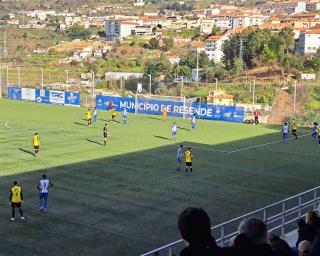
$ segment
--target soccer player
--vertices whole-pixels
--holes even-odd
[[[88,107],[88,110],[86,114],[87,118],[88,127],[90,127],[92,124],[92,114],[90,109]]]
[[[10,189],[9,204],[11,206],[12,210],[12,214],[11,221],[15,221],[15,208],[18,208],[22,220],[24,220],[25,219],[23,215],[22,207],[23,195],[21,186],[19,186],[17,181],[14,181],[13,183],[13,187]]]
[[[96,124],[97,120],[97,110],[95,106],[93,114],[93,123]]]
[[[178,149],[177,156],[177,160],[178,164],[177,171],[180,171],[181,169],[182,164],[183,150],[183,145],[180,145]]]
[[[33,141],[34,153],[34,157],[37,157],[40,150],[40,143],[38,133],[35,133],[33,137]]]
[[[49,179],[46,178],[48,177],[44,174],[40,180],[37,186],[37,190],[38,189],[40,193],[39,197],[40,201],[40,210],[46,210],[47,206],[48,193],[48,189],[53,186],[53,185]]]
[[[126,124],[127,122],[127,110],[125,107],[123,110],[123,123]]]
[[[294,139],[298,139],[297,132],[297,125],[295,120],[293,119],[291,123],[291,125],[292,135],[296,138]]]
[[[312,137],[315,139],[317,139],[318,135],[318,126],[317,122],[314,122],[313,127],[312,133]]]
[[[166,121],[167,117],[167,107],[163,107],[162,112],[163,121]]]
[[[288,139],[289,127],[287,122],[285,122],[282,128],[282,139],[284,143],[288,141]]]
[[[192,170],[192,165],[193,155],[191,151],[191,149],[192,148],[188,147],[186,152],[184,153],[186,166],[186,174],[192,174],[193,168]]]
[[[171,134],[172,132],[171,140],[177,141],[175,140],[177,140],[177,126],[176,122],[174,122],[171,128]]]
[[[105,124],[104,128],[103,129],[104,143],[105,146],[107,146],[108,131],[108,124]]]
[[[116,115],[117,113],[115,108],[113,107],[111,111],[112,113],[112,120],[110,121],[115,122],[116,122]]]
[[[192,123],[191,121],[192,125],[192,130],[195,131],[196,125],[196,114],[194,113],[192,117]]]

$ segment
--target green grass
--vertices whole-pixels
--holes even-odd
[[[0,100],[0,216],[1,234],[0,239],[2,255],[42,255],[44,250],[47,255],[136,255],[179,238],[176,226],[177,216],[187,206],[200,206],[207,210],[214,225],[221,222],[318,185],[320,175],[318,169],[320,163],[317,143],[308,136],[295,141],[291,140],[288,144],[277,143],[229,154],[195,148],[218,149],[230,151],[281,139],[279,127],[267,126],[252,126],[241,124],[206,121],[198,121],[196,132],[190,132],[190,120],[172,119],[164,123],[159,117],[142,115],[137,116],[129,115],[128,124],[110,123],[110,141],[107,149],[102,146],[102,126],[110,117],[110,112],[100,112],[97,126],[86,128],[84,117],[85,109],[43,105],[39,105],[31,103]],[[21,181],[25,195],[24,210],[27,218],[25,222],[10,223],[10,209],[7,203],[9,189],[13,180]],[[194,176],[186,176],[181,172],[176,172],[176,150],[180,143],[193,146],[194,160]],[[36,188],[37,181],[45,172],[56,186],[50,190],[48,214],[43,214],[37,209],[38,199]],[[35,160],[31,155],[32,150],[31,141],[34,131],[39,132],[42,147],[39,158]],[[179,123],[178,142],[174,143],[167,139],[170,135],[170,124],[175,120]]]

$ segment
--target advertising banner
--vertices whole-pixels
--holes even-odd
[[[122,111],[124,107],[128,110],[127,111],[132,113],[136,112],[137,107],[137,113],[141,114],[162,115],[162,109],[166,107],[169,116],[173,116],[182,117],[187,114],[187,115],[191,115],[195,113],[199,119],[216,120],[232,122],[243,122],[244,118],[244,108],[235,106],[228,106],[205,104],[198,104],[194,103],[188,106],[186,106],[183,102],[152,100],[140,99],[136,102],[135,98],[129,98],[108,96],[96,95],[96,105],[98,110],[108,110],[114,107],[118,111]]]
[[[21,100],[31,101],[35,101],[35,89],[29,88],[21,88]]]
[[[64,99],[64,105],[67,106],[75,106],[80,107],[80,93],[76,92],[65,92]]]

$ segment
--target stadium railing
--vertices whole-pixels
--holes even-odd
[[[296,221],[305,215],[309,210],[317,210],[320,199],[320,186],[285,199],[262,208],[246,214],[212,227],[212,232],[217,242],[221,246],[226,246],[231,238],[238,234],[238,227],[241,222],[242,221],[249,218],[254,217],[262,219],[267,225],[269,231],[273,231],[284,237],[286,233],[293,231],[297,228]],[[174,256],[179,255],[179,251],[184,247],[184,241],[181,239],[140,255],[141,256],[160,256],[164,255],[169,256]]]

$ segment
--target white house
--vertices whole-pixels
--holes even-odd
[[[207,39],[205,43],[205,52],[208,56],[209,59],[215,61],[213,62],[218,63],[222,61],[223,55],[223,49],[222,49],[224,42],[228,39],[228,35],[226,34],[218,36],[212,36]]]
[[[143,7],[145,4],[143,0],[136,0],[136,2],[132,5],[135,7]]]
[[[310,30],[302,31],[300,34],[298,41],[296,45],[296,52],[297,52],[304,55],[313,54],[317,52],[317,51],[320,47],[320,29],[312,29]]]
[[[306,1],[292,1],[274,2],[268,1],[267,3],[262,6],[261,10],[266,13],[289,14],[302,13],[306,11]]]
[[[139,27],[139,23],[131,22],[123,20],[120,20],[115,19],[111,20],[106,20],[105,25],[105,31],[106,37],[116,38],[120,38],[121,39],[126,37],[132,35],[132,30],[134,30],[138,25]]]
[[[245,14],[240,14],[233,17],[233,21],[232,24],[233,29],[239,28],[245,28],[250,27],[259,26],[262,24],[263,24],[267,17],[263,15],[257,14],[243,13]]]

